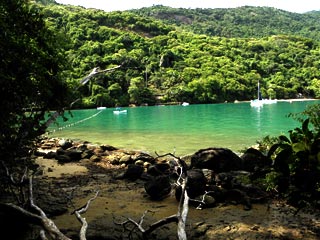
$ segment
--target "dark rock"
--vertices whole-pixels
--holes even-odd
[[[231,171],[236,170],[241,170],[242,168],[242,159],[236,154],[229,149],[225,148],[208,148],[206,149],[202,149],[193,154],[191,158],[191,164],[190,168],[197,168],[204,169],[202,168],[213,170],[215,173]]]
[[[127,168],[126,172],[125,172],[123,177],[130,180],[134,180],[139,179],[144,171],[144,167],[139,165],[131,164],[129,164]]]
[[[93,150],[89,149],[86,150],[85,149],[82,153],[82,157],[81,155],[82,158],[90,159],[94,154]]]
[[[202,171],[203,170],[197,169],[194,169],[187,171],[188,178],[187,185],[187,191],[190,198],[193,198],[200,195],[204,194],[206,187],[207,180]]]
[[[114,151],[119,149],[110,145],[101,145],[100,148],[104,151]]]
[[[270,197],[268,193],[260,188],[256,186],[249,184],[245,185],[243,185],[237,186],[238,189],[246,193],[252,203],[263,203]]]
[[[135,158],[136,162],[138,160],[143,160],[141,161],[153,163],[155,161],[154,157],[153,157],[150,155],[146,153],[139,153]]]
[[[73,149],[72,150],[68,150],[64,153],[68,156],[69,156],[71,161],[78,161],[82,159],[82,151]]]
[[[71,162],[71,158],[67,155],[58,155],[54,158],[56,158],[56,161],[57,159],[59,163],[67,163]]]
[[[35,151],[34,154],[35,156],[40,157],[42,156],[43,158],[46,154],[47,153],[40,151]]]
[[[207,194],[203,195],[201,195],[197,197],[196,197],[195,201],[190,200],[190,203],[199,209],[208,208],[216,206],[216,202],[215,198]]]
[[[60,140],[58,144],[59,144],[60,147],[64,150],[65,150],[73,146],[73,142],[71,140],[67,140],[61,139],[63,140]]]
[[[57,156],[56,152],[51,151],[47,153],[46,153],[44,157],[44,158],[49,159],[57,158],[55,157]]]
[[[124,155],[120,158],[119,163],[119,164],[123,164],[123,163],[127,165],[133,163],[133,161],[131,157],[131,155]]]
[[[92,155],[90,158],[90,161],[95,162],[100,162],[101,161],[101,157],[96,155]]]
[[[147,193],[152,199],[156,200],[160,200],[168,196],[168,195],[171,191],[171,187],[170,178],[167,176],[155,176],[157,177],[153,177],[144,184],[144,187]]]
[[[56,154],[59,155],[64,155],[66,152],[67,151],[62,148],[58,148],[56,151]]]
[[[221,203],[225,201],[225,191],[227,191],[219,187],[213,185],[209,185],[211,186],[208,186],[206,190],[208,193],[208,195],[212,196],[215,200],[217,203]]]
[[[149,167],[147,171],[147,173],[153,176],[157,176],[165,174],[169,174],[170,166],[168,163],[156,163],[158,164],[154,164],[150,166]]]
[[[259,168],[263,168],[266,167],[271,166],[272,162],[272,160],[268,158],[268,157],[264,155],[259,151],[258,150],[253,148],[248,148],[245,153],[242,154],[241,158],[243,162],[243,170],[251,172],[255,171]]]
[[[246,193],[245,192],[238,189],[232,189],[230,190],[226,190],[224,194],[225,200],[225,202],[237,204],[243,204],[244,208],[244,210],[251,210],[252,207],[250,199]]]
[[[202,169],[192,169],[187,172],[188,176],[187,187],[186,187],[188,195],[191,198],[195,198],[205,193],[206,187],[206,178],[201,170]],[[179,202],[181,195],[181,193],[182,189],[178,187],[175,192],[176,198]]]
[[[227,172],[228,173],[222,172],[224,173],[219,173],[215,175],[215,181],[216,185],[220,186],[225,189],[230,189],[234,188],[234,184],[235,180],[234,176],[231,173]]]

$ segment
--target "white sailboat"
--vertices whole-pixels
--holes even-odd
[[[253,100],[251,100],[250,105],[253,107],[261,107],[265,104],[273,104],[277,103],[277,99],[263,99],[261,93],[260,88],[260,84],[258,80],[258,98]]]

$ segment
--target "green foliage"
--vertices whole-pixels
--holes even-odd
[[[161,20],[169,24],[173,24],[188,31],[198,34],[204,34],[210,36],[217,36],[231,38],[258,38],[281,34],[292,35],[299,35],[319,41],[320,37],[319,33],[320,27],[316,20],[319,18],[319,12],[311,12],[303,14],[293,13],[273,8],[265,7],[255,7],[247,6],[230,9],[221,8],[211,9],[194,9],[174,8],[158,5],[150,7],[144,8],[129,11],[145,17],[150,17]]]
[[[309,128],[310,119],[307,118],[303,121],[301,126],[289,131],[289,136],[282,135],[278,137],[276,142],[268,137],[263,141],[263,149],[268,149],[268,151],[264,154],[273,161],[272,167],[266,175],[263,181],[268,190],[275,190],[288,197],[288,201],[296,206],[301,207],[306,203],[313,203],[320,199],[320,191],[319,187],[320,183],[320,133],[319,128]],[[315,115],[309,110],[314,109],[310,107],[302,113],[302,114],[315,120],[316,117],[319,122],[319,115]],[[320,106],[314,105],[317,109]]]
[[[319,97],[320,61],[320,50],[318,33],[319,24],[316,20],[316,14],[296,14],[270,8],[247,7],[232,9],[176,9],[160,6],[129,11],[104,12],[100,10],[69,6],[49,4],[42,9],[49,27],[57,33],[60,38],[66,41],[65,52],[72,67],[68,72],[67,82],[71,86],[76,86],[82,77],[98,66],[102,69],[122,64],[122,68],[105,74],[94,80],[94,84],[102,87],[113,98],[107,105],[125,105],[146,103],[155,105],[157,96],[161,96],[162,101],[200,103],[214,103],[239,100],[249,100],[255,98],[257,82],[260,81],[263,98],[274,98]],[[100,98],[101,91],[95,92],[88,86],[81,89],[81,98]],[[144,79],[142,87],[137,87],[134,83],[135,79]],[[89,106],[83,103],[83,107]]]
[[[315,130],[316,131],[320,132],[320,104],[311,104],[313,105],[308,105],[304,111],[300,113],[293,113],[289,114],[289,117],[291,117],[296,120],[302,123],[308,118],[310,122]]]
[[[67,89],[60,74],[61,69],[66,66],[62,53],[59,47],[60,42],[55,38],[53,32],[47,28],[40,10],[36,5],[32,4],[25,0],[3,0],[0,4],[0,26],[1,30],[0,37],[0,58],[1,64],[0,77],[1,81],[0,94],[1,98],[0,141],[0,160],[11,164],[15,163],[24,165],[25,157],[30,155],[30,147],[33,146],[33,142],[39,135],[43,134],[46,126],[43,123],[46,111],[54,109],[61,109],[65,104]]]

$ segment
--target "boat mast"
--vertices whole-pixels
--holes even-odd
[[[260,89],[260,83],[258,79],[258,100],[262,100],[262,97]]]

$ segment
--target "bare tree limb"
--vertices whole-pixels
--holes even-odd
[[[114,223],[121,226],[126,230],[129,230],[131,235],[131,233],[134,229],[138,229],[142,233],[142,237],[147,240],[148,235],[155,230],[160,227],[173,222],[177,223],[177,235],[179,240],[187,240],[186,228],[186,224],[189,207],[189,197],[186,190],[188,175],[187,177],[187,172],[184,161],[176,157],[173,154],[169,153],[158,157],[169,156],[167,155],[174,157],[178,165],[176,169],[178,175],[178,179],[176,180],[176,184],[182,188],[182,192],[179,203],[178,210],[177,214],[172,215],[162,219],[152,224],[146,229],[142,226],[145,216],[148,211],[147,209],[141,217],[139,222],[127,217],[127,220],[121,223]],[[126,229],[126,225],[130,223],[135,227],[132,229]]]
[[[31,222],[32,222],[44,228],[40,230],[40,238],[43,240],[48,240],[46,234],[49,234],[50,239],[65,240],[72,240],[64,235],[55,224],[52,220],[48,218],[44,211],[34,203],[33,194],[33,177],[29,175],[29,205],[38,213],[34,213],[12,203],[8,203],[0,204],[0,208],[6,210],[10,209],[10,213],[13,210],[29,218]],[[85,218],[81,217],[81,214],[86,212],[89,207],[91,202],[97,198],[99,191],[97,191],[94,197],[90,198],[87,202],[85,206],[75,211],[75,215],[82,225],[79,235],[81,240],[86,240],[86,231],[88,226],[87,222]],[[8,175],[10,175],[9,169],[6,169]]]
[[[106,69],[104,70],[100,70],[99,72],[99,67],[95,67],[90,73],[90,74],[83,78],[80,82],[81,85],[85,85],[91,78],[97,75],[105,72],[112,71],[116,69],[121,67],[123,65],[118,65],[118,66],[111,68]]]
[[[178,221],[178,219],[176,214],[172,215],[168,217],[162,219],[156,222],[149,226],[149,227],[146,231],[145,229],[145,234],[149,234],[153,231],[159,227],[163,226],[169,223],[175,222],[176,224]]]
[[[70,238],[66,237],[58,228],[52,220],[47,217],[45,213],[41,208],[34,204],[33,197],[33,191],[32,184],[33,178],[31,175],[29,178],[29,192],[30,204],[32,208],[33,208],[39,213],[43,228],[53,239],[66,240],[70,240]],[[45,236],[45,234],[43,231],[43,236]]]
[[[185,227],[188,213],[189,206],[188,205],[189,201],[189,197],[186,190],[187,179],[187,175],[184,179],[183,177],[182,186],[182,192],[179,204],[177,216],[178,218],[178,224],[177,231],[178,239],[181,240],[186,240],[187,238]]]
[[[90,73],[90,74],[83,78],[80,82],[81,85],[74,90],[78,90],[80,86],[84,85],[92,79],[90,78],[92,78],[99,74],[107,72],[112,71],[121,67],[123,65],[117,65],[119,66],[115,66],[115,67],[102,70],[99,71],[99,67],[95,67]],[[50,117],[45,123],[44,125],[45,127],[49,127],[60,115],[64,112],[65,108],[63,110],[54,112]],[[81,99],[77,99],[75,100],[69,104],[69,107],[72,107],[73,104],[80,100]]]
[[[99,191],[97,191],[94,197],[93,197],[89,199],[84,207],[80,209],[75,211],[75,215],[82,225],[79,236],[80,238],[80,240],[86,240],[86,233],[88,225],[88,224],[85,218],[82,217],[81,214],[86,212],[88,209],[91,202],[96,199],[99,193]]]

